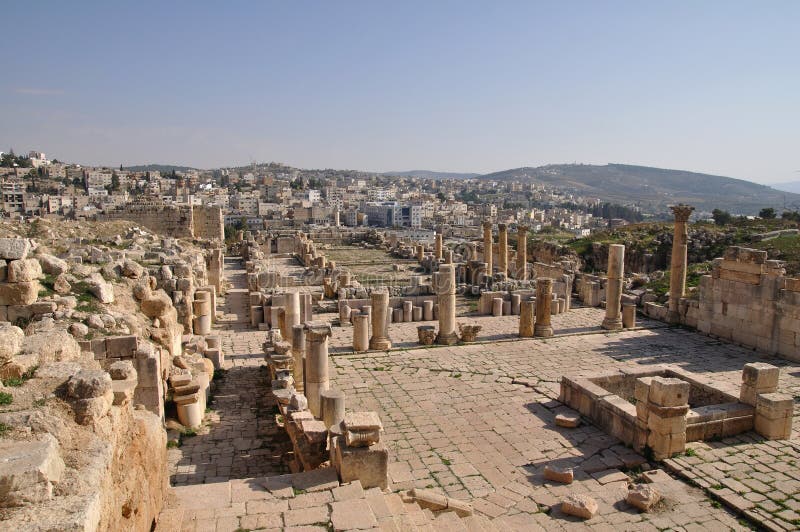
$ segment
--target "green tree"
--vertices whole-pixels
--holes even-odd
[[[776,217],[776,212],[774,208],[762,208],[759,213],[759,217],[763,219],[775,219]]]
[[[712,212],[712,217],[716,225],[724,225],[729,224],[732,220],[732,216],[728,211],[724,211],[719,209],[714,209]]]

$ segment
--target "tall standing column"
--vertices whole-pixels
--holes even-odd
[[[327,323],[318,321],[306,322],[306,340],[307,344],[306,353],[305,381],[306,395],[310,411],[315,417],[319,418],[321,413],[320,404],[321,393],[329,388],[328,349],[328,339],[331,334],[331,328]]]
[[[334,212],[334,225],[335,227],[339,227],[340,225],[340,211],[337,209],[335,209]]]
[[[498,224],[498,271],[505,277],[508,273],[508,252],[507,229],[507,224]]]
[[[622,330],[621,307],[621,301],[624,271],[624,257],[625,245],[613,244],[609,246],[606,291],[606,312],[605,317],[602,323],[602,328],[609,330]]]
[[[679,301],[685,294],[687,259],[687,248],[688,232],[687,223],[694,207],[682,204],[670,207],[675,217],[673,243],[671,261],[669,308],[667,320],[672,323],[679,321],[679,313],[678,309]]]
[[[516,273],[515,278],[519,280],[528,280],[527,263],[527,233],[530,227],[522,225],[518,225],[517,230],[518,230],[517,237],[517,254]]]
[[[493,248],[492,225],[491,221],[483,221],[483,231],[484,261],[486,264],[486,271],[488,276],[491,277],[493,273]]]
[[[554,281],[549,278],[537,278],[536,283],[536,312],[534,330],[534,336],[539,337],[548,337],[553,336],[553,330],[551,324],[552,285]]]
[[[439,331],[436,340],[437,344],[450,345],[455,345],[458,341],[458,336],[456,332],[455,277],[455,265],[451,264],[440,265],[436,285],[438,304],[438,309]]]
[[[441,260],[443,256],[443,236],[440,232],[435,235],[435,256],[436,260]]]
[[[369,343],[370,349],[377,350],[386,350],[391,348],[391,342],[388,336],[388,314],[389,294],[388,290],[375,290],[371,293],[372,319],[372,336]]]
[[[285,316],[287,333],[286,337],[288,338],[290,334],[292,334],[293,327],[301,323],[300,302],[300,296],[299,292],[289,292],[284,295]]]
[[[304,371],[306,344],[306,333],[304,325],[299,324],[292,327],[292,344],[293,366],[293,376],[295,388],[300,393],[304,393]]]

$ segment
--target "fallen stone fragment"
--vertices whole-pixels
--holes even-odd
[[[569,428],[577,428],[580,424],[580,416],[576,414],[557,414],[555,418],[555,422],[557,426]]]
[[[631,505],[644,512],[648,512],[660,501],[661,497],[660,493],[654,488],[652,486],[645,484],[636,484],[631,486],[626,497],[626,502]]]
[[[593,498],[586,495],[578,494],[570,494],[562,501],[561,510],[564,514],[571,515],[584,519],[592,519],[598,510],[598,504]]]
[[[546,465],[544,471],[544,478],[556,482],[566,484],[571,484],[574,479],[573,469],[568,467],[562,467]]]

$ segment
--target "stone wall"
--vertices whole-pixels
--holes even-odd
[[[170,205],[158,203],[131,203],[98,216],[98,220],[104,221],[115,220],[129,220],[141,225],[154,232],[164,235],[177,238],[201,238],[220,241],[224,241],[224,220],[220,206],[208,206]]]
[[[224,241],[224,219],[221,207],[217,206],[192,206],[193,222],[193,233],[195,238],[200,238],[212,240]]]

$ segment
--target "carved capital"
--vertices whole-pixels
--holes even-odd
[[[670,210],[671,209],[675,217],[675,222],[687,222],[695,208],[692,206],[681,204],[678,205],[670,206]]]

